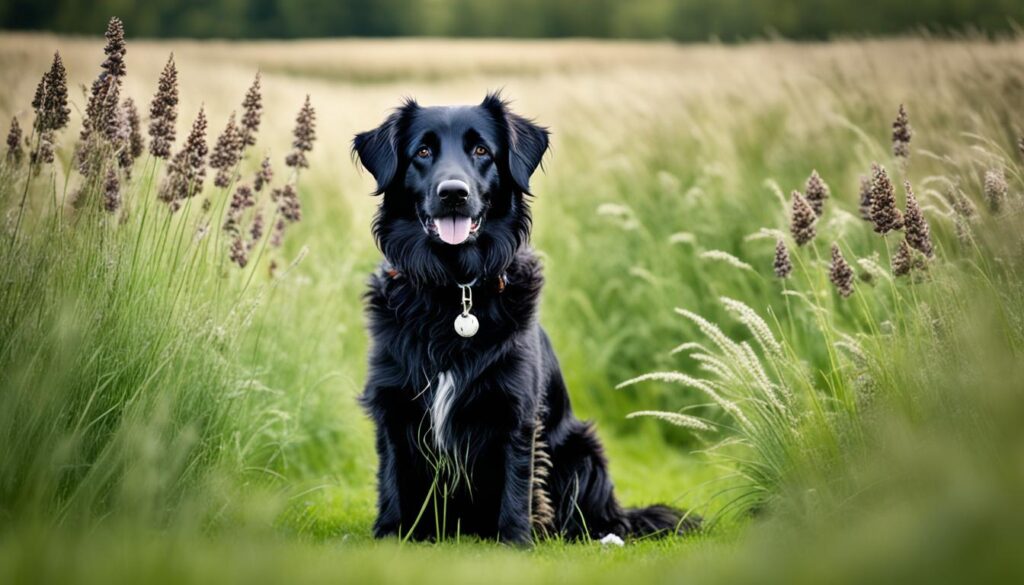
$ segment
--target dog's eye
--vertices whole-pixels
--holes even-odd
[[[425,146],[421,146],[415,155],[421,158],[426,158],[430,156],[431,152],[429,148]]]
[[[486,147],[481,145],[475,147],[473,153],[477,156],[485,156],[489,153]]]

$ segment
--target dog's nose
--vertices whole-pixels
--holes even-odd
[[[455,206],[463,204],[467,201],[469,194],[469,187],[464,181],[452,179],[443,181],[438,185],[437,192],[439,197],[442,202],[448,205]]]

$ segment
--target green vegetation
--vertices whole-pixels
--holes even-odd
[[[776,42],[732,48],[578,42],[129,43],[124,57],[114,36],[106,85],[93,83],[103,51],[95,41],[30,35],[0,37],[0,112],[16,118],[25,136],[2,151],[0,265],[0,582],[384,581],[612,583],[644,579],[707,582],[1019,581],[1024,448],[1024,291],[1022,285],[1024,42],[894,40],[797,46]],[[547,281],[541,318],[554,339],[577,411],[599,423],[621,499],[632,504],[672,500],[708,517],[709,530],[695,538],[632,542],[622,549],[548,540],[526,551],[468,539],[434,544],[372,541],[374,455],[370,427],[354,401],[364,374],[365,345],[360,294],[377,257],[368,228],[375,204],[369,180],[348,161],[348,141],[411,92],[426,104],[474,101],[501,84],[520,111],[553,128],[556,146],[536,184],[534,243],[544,256]],[[130,158],[133,129],[123,100],[133,98],[148,136],[150,104],[171,51],[180,76],[177,133],[169,161],[145,150]],[[232,111],[245,129],[243,99],[259,67],[263,111],[255,142],[234,155],[215,145]],[[201,109],[210,124],[205,139],[229,186],[217,187],[211,170],[199,191],[186,142]],[[885,168],[906,227],[883,236],[874,229],[881,217],[896,217],[874,162]],[[909,180],[929,229],[935,257],[929,261],[904,186]],[[293,126],[309,92],[316,133]],[[876,209],[861,219],[860,176],[866,175]],[[424,71],[410,72],[409,57],[428,50],[439,58]],[[265,155],[276,172],[269,186],[254,188]],[[902,102],[914,132],[891,127]],[[38,109],[28,110],[41,72],[48,71]],[[70,91],[69,116],[60,114],[62,87]],[[683,425],[627,415],[641,410]],[[58,48],[69,77],[50,64]],[[833,243],[853,272],[838,270]],[[790,258],[777,257],[780,237]],[[810,181],[814,169],[829,189]]]
[[[918,0],[912,3],[896,3],[884,0],[756,0],[646,0],[627,2],[608,0],[519,0],[511,2],[476,0],[222,0],[198,2],[154,0],[144,3],[126,3],[119,0],[95,0],[71,3],[58,0],[6,0],[0,4],[0,28],[56,31],[66,33],[93,34],[105,24],[106,15],[117,11],[136,35],[150,37],[249,38],[372,37],[419,36],[529,38],[574,37],[672,39],[689,42],[719,39],[730,42],[777,35],[800,39],[825,39],[835,35],[898,34],[922,30],[944,33],[973,30],[1005,32],[1024,21],[1024,7],[1013,0]]]

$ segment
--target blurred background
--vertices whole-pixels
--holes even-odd
[[[940,32],[982,30],[991,33],[1008,31],[1024,19],[1024,3],[1017,0],[916,0],[908,3],[885,0],[659,0],[620,2],[613,0],[524,0],[512,2],[481,0],[6,0],[0,3],[0,28],[18,30],[48,30],[64,33],[93,34],[105,26],[107,15],[117,14],[137,37],[254,38],[365,37],[419,36],[556,38],[567,37],[666,39],[695,42],[717,39],[730,42],[775,35],[797,39],[826,39],[836,35],[887,35],[918,31]]]

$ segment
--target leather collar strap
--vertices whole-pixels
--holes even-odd
[[[382,267],[384,273],[393,280],[396,280],[402,277],[401,272],[393,265],[389,262],[385,261]],[[503,273],[497,276],[497,290],[499,294],[504,292],[507,285],[507,275]]]

